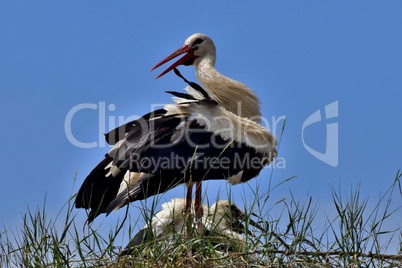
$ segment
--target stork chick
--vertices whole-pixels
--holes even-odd
[[[203,233],[215,243],[224,243],[228,244],[229,240],[234,240],[244,244],[244,239],[243,234],[252,234],[250,230],[242,224],[247,220],[250,225],[262,230],[264,229],[251,219],[233,203],[227,200],[219,200],[213,205],[209,207],[203,203],[202,206],[205,212],[201,221],[203,229]],[[132,252],[132,248],[162,237],[166,237],[170,243],[175,243],[175,235],[184,233],[188,224],[187,220],[186,201],[184,198],[177,198],[162,204],[162,210],[157,213],[134,237],[120,254],[119,256],[128,255]],[[190,223],[195,229],[196,225],[196,218]],[[194,202],[193,203],[190,210],[194,211]]]

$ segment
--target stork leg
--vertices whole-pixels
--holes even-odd
[[[202,202],[202,182],[196,182],[196,186],[195,199],[194,206],[196,222],[198,234],[202,234],[202,219],[203,215]]]
[[[186,203],[185,207],[186,213],[191,213],[192,194],[193,183],[189,183],[187,187]]]
[[[185,217],[186,221],[185,228],[185,238],[189,238],[190,237],[190,233],[191,227],[193,221],[191,213],[192,197],[192,189],[194,184],[193,183],[189,183],[187,186],[187,191],[185,209]]]

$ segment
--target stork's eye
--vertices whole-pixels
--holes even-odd
[[[193,42],[193,46],[196,45],[201,44],[204,40],[200,38],[198,38]]]

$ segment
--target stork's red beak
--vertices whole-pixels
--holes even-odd
[[[185,55],[175,62],[169,67],[164,71],[156,77],[156,79],[164,75],[175,68],[176,67],[183,64],[186,65],[191,65],[193,61],[193,60],[198,57],[194,54],[194,51],[198,48],[192,48],[186,45],[184,45],[184,46],[180,48],[167,57],[157,64],[151,69],[151,71],[155,69],[169,61],[177,57],[182,54],[187,53],[186,55]]]

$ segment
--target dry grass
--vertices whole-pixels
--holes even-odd
[[[116,237],[119,232],[133,231],[143,226],[132,226],[129,221],[118,224],[106,237],[88,225],[83,233],[80,225],[78,228],[74,220],[77,212],[73,207],[73,196],[55,219],[47,218],[45,202],[42,208],[35,211],[28,211],[22,218],[22,226],[15,230],[6,228],[0,233],[1,267],[360,267],[402,267],[402,255],[388,254],[397,243],[401,246],[400,238],[402,233],[400,228],[396,230],[384,230],[383,226],[388,221],[395,220],[394,213],[401,208],[391,210],[395,202],[399,207],[402,194],[400,181],[402,174],[399,170],[394,180],[388,190],[373,208],[369,208],[367,198],[360,198],[360,188],[352,189],[348,195],[341,194],[341,190],[333,191],[333,203],[338,215],[333,219],[328,219],[324,228],[314,226],[315,220],[324,218],[318,207],[311,198],[303,202],[295,200],[292,196],[272,205],[270,199],[256,189],[254,202],[247,209],[261,215],[267,215],[268,206],[280,206],[283,212],[275,219],[261,219],[260,223],[265,230],[253,230],[255,237],[245,235],[243,243],[214,234],[200,236],[196,234],[185,240],[180,234],[173,235],[174,239],[163,237],[134,248],[130,256],[119,257],[123,245],[116,243]],[[317,233],[318,229],[324,231]]]

